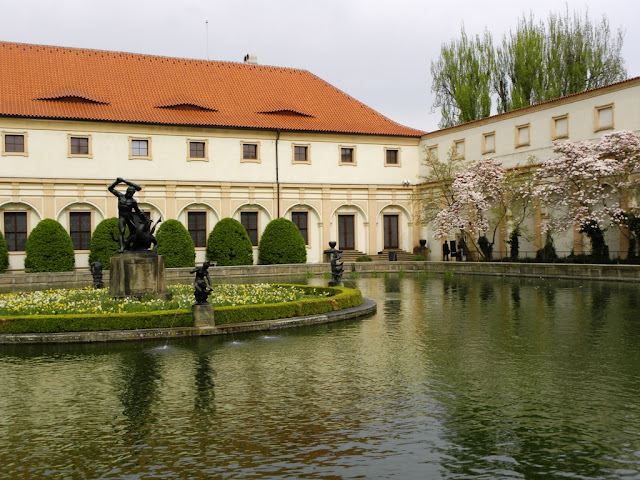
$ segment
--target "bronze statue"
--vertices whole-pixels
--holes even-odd
[[[99,259],[90,264],[90,270],[93,278],[94,288],[99,289],[104,287],[103,278],[102,265]]]
[[[332,280],[329,284],[329,286],[338,286],[340,285],[343,273],[343,261],[341,261],[341,256],[342,250],[335,249],[336,243],[334,240],[329,242],[330,249],[325,250],[324,253],[330,255],[331,270]]]
[[[162,220],[161,217],[155,224],[143,213],[136,219],[137,214],[132,214],[134,222],[136,225],[136,230],[128,236],[124,243],[127,250],[131,250],[136,251],[149,249],[153,243],[152,251],[156,250],[158,245],[155,237],[153,234],[157,226]]]
[[[136,191],[139,191],[143,188],[132,182],[127,181],[119,176],[108,188],[109,192],[118,197],[118,207],[119,219],[118,223],[119,233],[118,239],[120,246],[120,253],[124,252],[125,248],[125,227],[129,226],[129,231],[132,235],[136,230],[136,224],[134,221],[134,213],[141,217],[144,215],[139,209],[136,201],[133,197]],[[121,183],[125,183],[128,187],[125,194],[118,191],[114,187]]]
[[[209,261],[205,261],[202,266],[196,267],[189,272],[197,274],[194,281],[194,287],[195,289],[194,294],[197,305],[203,305],[208,304],[207,298],[212,291],[210,277],[208,271],[210,265]]]

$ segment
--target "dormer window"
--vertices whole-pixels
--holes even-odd
[[[217,112],[217,110],[200,104],[189,102],[179,102],[177,103],[172,103],[160,105],[156,105],[155,109],[156,108],[175,110],[192,111],[202,111]]]
[[[313,118],[313,116],[302,112],[291,109],[279,109],[275,110],[263,111],[257,112],[261,114],[278,115],[289,116],[302,117],[306,117]]]
[[[36,98],[36,100],[45,101],[52,101],[69,103],[92,104],[108,104],[108,102],[95,96],[73,87],[66,87],[68,88],[63,88],[52,94],[44,95]]]

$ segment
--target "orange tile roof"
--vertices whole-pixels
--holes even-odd
[[[225,62],[174,58],[106,51],[0,42],[0,115],[22,117],[216,127],[227,127],[419,137],[426,132],[403,126],[394,122],[305,70]]]

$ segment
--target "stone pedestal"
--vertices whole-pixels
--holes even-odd
[[[150,294],[161,299],[171,299],[171,294],[167,292],[165,274],[164,257],[152,251],[136,251],[117,254],[111,258],[110,267],[109,296],[119,298],[131,296],[140,297]]]
[[[194,326],[197,327],[215,326],[214,315],[214,310],[213,305],[207,304],[193,304],[192,307],[192,312],[194,319]]]

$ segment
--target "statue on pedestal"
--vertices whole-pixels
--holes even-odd
[[[211,280],[208,271],[210,265],[209,261],[205,261],[202,266],[196,267],[189,272],[197,274],[194,281],[194,294],[197,305],[204,305],[208,304],[207,298],[213,290],[211,287]]]
[[[119,254],[112,256],[110,260],[109,295],[114,298],[131,297],[140,298],[147,295],[151,295],[166,300],[171,298],[171,293],[167,291],[164,258],[156,253],[157,241],[153,234],[157,225],[161,220],[154,225],[150,218],[139,209],[137,202],[134,198],[134,194],[143,189],[139,185],[119,177],[108,187],[109,192],[118,198],[118,238],[113,237],[114,241],[118,241],[120,247]],[[126,193],[119,192],[115,187],[122,183],[127,185]],[[125,238],[127,227],[130,234]],[[128,250],[127,254],[123,256],[124,250]],[[148,250],[153,244],[153,250]]]

